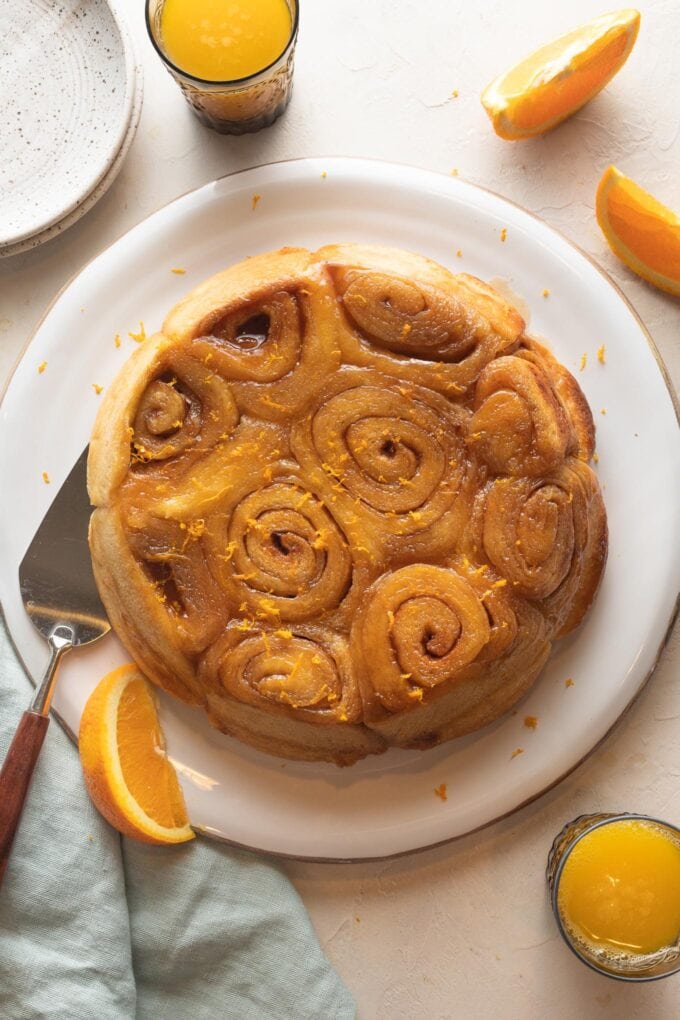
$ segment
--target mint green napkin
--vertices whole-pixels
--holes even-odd
[[[301,901],[279,867],[268,861],[201,838],[179,847],[152,847],[121,838],[98,814],[85,794],[77,752],[57,723],[52,719],[0,895],[0,1016],[5,1020],[175,1020],[351,1020],[356,1015],[352,999],[322,953]],[[4,756],[21,713],[29,703],[31,689],[0,622],[0,761]]]

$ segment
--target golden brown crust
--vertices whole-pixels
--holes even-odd
[[[115,630],[150,679],[184,700],[204,707],[215,726],[260,749],[287,757],[347,764],[390,745],[423,748],[485,726],[510,709],[534,683],[556,638],[578,626],[595,595],[607,554],[606,516],[596,478],[588,465],[594,446],[593,418],[576,381],[543,346],[525,335],[520,314],[487,284],[415,254],[377,246],[342,244],[311,252],[293,248],[253,257],[203,282],[170,312],[160,333],[144,342],[109,389],[95,424],[90,450],[91,548],[97,580]]]
[[[251,301],[255,301],[273,287],[277,290],[285,290],[291,286],[296,287],[311,263],[310,253],[304,249],[286,248],[279,251],[251,257],[212,276],[197,286],[170,311],[163,324],[163,333],[174,342],[210,335],[214,324],[226,314],[237,309],[246,307]]]
[[[341,765],[349,764],[368,753],[379,753],[387,747],[383,740],[363,725],[363,710],[357,681],[346,638],[329,628],[313,624],[274,629],[254,626],[244,626],[242,622],[228,626],[223,635],[201,658],[199,676],[207,693],[209,715],[218,727],[260,748],[286,757],[310,760],[321,757]]]
[[[161,332],[147,339],[134,353],[125,366],[125,380],[120,375],[117,385],[106,389],[103,397],[90,440],[88,463],[88,490],[93,506],[106,506],[114,497],[115,493],[124,480],[130,464],[130,437],[129,432],[142,394],[156,373],[156,369],[161,352],[171,346],[171,341]]]
[[[550,352],[546,347],[531,337],[524,336],[522,343],[525,350],[523,356],[530,359],[536,364],[541,366],[550,379],[555,392],[559,398],[570,422],[573,432],[573,444],[569,451],[587,462],[591,460],[595,449],[595,429],[591,410],[577,381],[572,375]]]
[[[525,325],[518,312],[485,283],[465,274],[455,275],[433,261],[412,253],[376,246],[346,245],[323,247],[316,255],[327,262],[341,311],[339,341],[344,361],[378,370],[385,375],[426,386],[454,399],[465,395],[484,367],[500,354],[515,349]]]
[[[137,663],[150,678],[182,700],[194,704],[202,704],[204,699],[203,691],[197,682],[192,659],[182,650],[173,619],[158,599],[150,596],[142,566],[132,553],[119,513],[115,509],[102,507],[94,511],[90,524],[90,545],[95,577],[113,628]]]
[[[381,736],[366,727],[346,724],[335,726],[332,730],[295,719],[282,720],[279,716],[233,699],[226,698],[209,692],[207,696],[207,714],[212,724],[224,733],[267,753],[294,760],[309,761],[327,761],[340,766],[349,766],[367,755],[383,753],[389,746]]]

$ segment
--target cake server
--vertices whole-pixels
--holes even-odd
[[[19,583],[24,606],[33,624],[46,640],[50,651],[49,661],[30,707],[22,716],[0,772],[0,884],[3,877],[32,776],[49,723],[49,711],[60,659],[68,650],[91,643],[109,632],[110,626],[94,580],[87,538],[91,510],[86,487],[87,447],[77,461],[44,517],[19,567]]]

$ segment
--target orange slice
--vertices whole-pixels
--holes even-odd
[[[174,769],[167,757],[151,688],[135,664],[128,664],[108,674],[97,686],[87,702],[81,720],[79,736],[79,747],[86,787],[95,805],[109,823],[124,834],[140,841],[159,844],[178,843],[195,838],[189,825],[182,792]]]
[[[498,135],[508,141],[528,138],[546,132],[573,114],[598,93],[622,67],[630,53],[637,37],[641,14],[635,9],[625,9],[600,16],[539,49],[493,81],[482,94],[482,102]]]
[[[596,202],[597,219],[611,249],[630,269],[655,286],[680,297],[680,218],[612,165],[605,172],[598,187]]]

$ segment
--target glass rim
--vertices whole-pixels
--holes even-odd
[[[588,834],[601,827],[615,822],[637,820],[653,822],[662,827],[672,830],[680,837],[680,828],[673,823],[644,814],[622,812],[592,823],[575,837],[563,854],[554,875],[551,893],[551,904],[560,934],[568,948],[586,965],[597,974],[616,980],[634,983],[654,981],[675,975],[680,971],[680,957],[672,969],[664,973],[654,974],[623,974],[608,970],[594,962],[577,949],[572,939],[568,934],[562,921],[557,901],[560,882],[566,862],[576,845]]]
[[[290,0],[290,4],[294,5],[294,11],[291,26],[291,32],[282,51],[266,66],[249,75],[233,79],[205,79],[187,72],[174,63],[163,50],[156,38],[151,25],[150,8],[152,0],[145,0],[145,20],[147,33],[152,44],[158,55],[166,66],[180,76],[200,85],[229,87],[251,83],[273,68],[284,58],[296,41],[299,24],[299,0]]]

